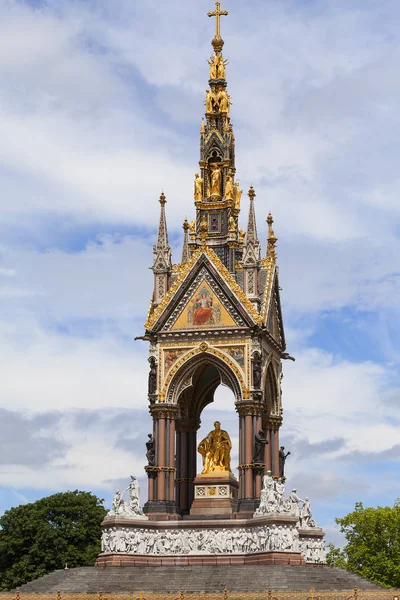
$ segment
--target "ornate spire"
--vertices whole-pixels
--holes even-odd
[[[216,18],[215,35],[212,42],[213,52],[209,60],[209,75],[205,101],[206,111],[200,130],[200,155],[199,168],[194,180],[194,197],[196,213],[197,232],[191,227],[189,246],[191,251],[196,247],[210,245],[217,254],[231,273],[235,272],[235,266],[242,256],[242,240],[238,232],[238,220],[242,191],[236,178],[235,155],[235,138],[230,118],[231,99],[227,91],[226,69],[229,62],[222,56],[223,41],[221,37],[221,17],[228,15],[227,11],[221,9],[221,3],[216,1],[214,10],[209,12],[207,16]]]
[[[184,239],[182,253],[182,258],[181,262],[182,264],[186,264],[190,258],[189,241],[189,231],[190,227],[189,223],[186,218],[183,224],[184,235]]]
[[[169,245],[165,211],[166,197],[162,191],[159,201],[161,207],[157,241],[153,251],[154,256],[153,269],[154,272],[165,272],[171,270],[172,262],[171,249]]]
[[[266,257],[271,259],[274,264],[276,263],[276,249],[275,247],[278,240],[276,236],[272,227],[274,221],[271,213],[269,213],[267,220],[268,228],[267,251]]]
[[[259,241],[257,232],[256,219],[254,205],[254,201],[256,194],[252,185],[249,190],[248,195],[250,200],[248,222],[247,231],[245,235],[243,249],[243,266],[253,266],[259,262],[261,258],[260,242]]]

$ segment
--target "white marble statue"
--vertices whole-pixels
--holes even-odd
[[[314,528],[318,526],[312,516],[311,508],[309,499],[310,498],[306,497],[301,508],[300,513],[300,517],[301,527],[306,528]]]
[[[288,500],[289,511],[291,515],[297,517],[298,521],[300,521],[300,508],[299,503],[301,502],[305,502],[300,498],[299,498],[297,494],[297,489],[293,488]]]
[[[267,474],[263,478],[263,487],[261,491],[260,505],[254,514],[254,517],[259,517],[264,516],[268,514],[273,514],[279,512],[278,508],[278,501],[276,489],[275,485],[276,485],[275,481],[272,476],[271,471],[267,471]]]
[[[129,518],[140,519],[146,520],[149,518],[144,515],[140,505],[140,491],[137,479],[135,476],[131,476],[131,481],[127,487],[122,493],[118,490],[115,494],[112,503],[112,509],[108,512],[108,516],[121,516]],[[122,495],[129,490],[129,502],[125,502]],[[123,546],[125,543],[125,536],[122,536],[122,541],[118,542]]]

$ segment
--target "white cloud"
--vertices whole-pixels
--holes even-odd
[[[1,250],[0,396],[2,406],[26,416],[60,410],[63,419],[53,430],[66,445],[65,453],[37,470],[29,464],[0,468],[0,483],[20,489],[61,490],[71,486],[112,490],[113,482],[143,471],[144,441],[134,436],[151,422],[147,410],[147,347],[131,338],[140,334],[152,291],[151,246],[158,221],[158,195],[163,187],[168,197],[167,216],[174,243],[184,217],[194,215],[192,182],[198,159],[198,129],[203,110],[212,25],[204,16],[209,7],[202,2],[188,10],[183,0],[161,3],[154,14],[146,0],[78,3],[49,0],[36,10],[27,4],[0,0],[0,166],[3,185],[1,223],[9,241]],[[290,315],[290,348],[298,362],[285,366],[284,393],[285,420],[282,435],[295,444],[319,445],[336,437],[345,439],[343,445],[321,456],[312,453],[305,462],[293,453],[287,465],[289,479],[315,497],[313,507],[333,537],[332,517],[349,511],[360,496],[374,499],[373,479],[385,500],[400,495],[397,476],[389,470],[372,478],[356,460],[339,460],[346,453],[384,452],[397,444],[398,430],[396,324],[398,320],[398,190],[399,84],[393,73],[398,71],[400,57],[396,48],[398,3],[390,0],[380,7],[372,0],[352,4],[339,0],[318,14],[308,5],[253,2],[256,19],[250,18],[242,1],[231,0],[230,17],[224,24],[233,123],[236,131],[238,175],[244,188],[254,182],[260,235],[265,241],[266,231],[261,222],[271,208],[274,213],[286,319]],[[355,318],[381,352],[381,362],[360,360],[355,349],[353,361],[309,345],[309,335],[322,312],[350,308],[360,311]],[[219,394],[220,401],[204,413],[200,436],[212,427],[215,411],[232,436],[237,454],[237,422],[229,394]],[[80,252],[60,251],[56,233],[81,226],[93,227],[92,241]],[[125,412],[121,418],[132,430],[122,431],[118,410],[141,409],[131,424]],[[130,236],[97,235],[121,225],[133,231]],[[91,410],[79,428],[73,410]],[[304,315],[308,321],[302,330],[293,329]],[[107,410],[115,411],[117,421],[110,426]],[[247,205],[244,199],[242,221],[246,221]],[[47,231],[50,214],[55,231]],[[334,331],[339,343],[344,333]]]
[[[23,333],[20,327],[21,321],[17,328],[3,328],[0,346],[0,358],[2,366],[1,394],[3,407],[23,411],[44,412],[54,409],[58,410],[113,407],[142,408],[147,407],[147,368],[145,348],[134,345],[133,339],[129,346],[123,341],[119,342],[116,336],[106,335],[92,339],[43,330],[37,322],[25,321]]]

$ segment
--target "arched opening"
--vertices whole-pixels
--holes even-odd
[[[176,499],[177,505],[183,514],[189,513],[193,500],[194,487],[193,482],[196,477],[202,470],[202,460],[198,458],[197,448],[200,441],[213,429],[215,420],[221,421],[223,429],[227,430],[232,440],[233,450],[231,456],[232,466],[236,467],[238,459],[238,421],[235,409],[235,403],[241,399],[241,387],[236,375],[226,362],[214,355],[203,352],[184,364],[175,375],[171,382],[167,394],[168,402],[178,405],[178,414],[176,420]]]
[[[200,427],[197,432],[197,445],[213,429],[215,421],[221,422],[221,427],[229,433],[232,442],[231,461],[231,470],[238,479],[239,473],[237,468],[238,462],[239,439],[238,432],[238,418],[235,410],[231,410],[234,403],[234,398],[232,392],[228,387],[221,384],[216,389],[214,393],[213,401],[202,410],[201,417]],[[197,451],[197,474],[201,473],[203,465],[203,461],[201,455]]]

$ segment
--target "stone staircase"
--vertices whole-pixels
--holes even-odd
[[[177,593],[181,588],[188,592],[220,592],[226,587],[229,591],[266,592],[270,586],[273,591],[308,591],[313,588],[318,591],[334,591],[353,590],[355,585],[359,590],[382,590],[381,587],[357,575],[349,573],[343,570],[326,566],[252,565],[234,566],[156,567],[86,567],[56,571],[21,587],[19,591],[27,593],[53,593],[60,589],[62,593],[97,593],[101,587],[104,593],[142,592],[170,592]]]

